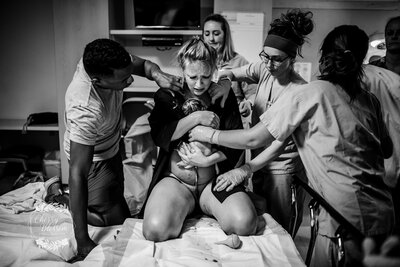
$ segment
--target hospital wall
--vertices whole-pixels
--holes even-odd
[[[84,44],[96,38],[108,36],[109,23],[108,0],[87,0],[83,1],[75,0],[68,1],[50,0],[33,1],[27,0],[7,0],[2,2],[2,7],[0,11],[0,27],[2,35],[0,46],[0,119],[24,119],[31,113],[46,111],[59,112],[59,121],[63,121],[64,94],[69,82],[72,78],[76,63],[83,51]],[[386,21],[390,16],[399,15],[399,4],[390,10],[384,9],[372,9],[364,8],[358,9],[354,4],[350,8],[340,9],[333,3],[337,1],[295,1],[249,0],[244,2],[240,0],[214,0],[215,12],[230,11],[253,12],[263,12],[265,17],[263,40],[269,27],[269,22],[291,7],[299,7],[298,3],[310,7],[314,15],[315,29],[310,35],[309,43],[305,44],[303,48],[303,58],[298,58],[298,61],[311,62],[313,78],[317,75],[318,51],[324,36],[334,27],[343,24],[357,24],[369,34],[383,30]],[[154,47],[145,47],[125,40],[126,47],[130,52],[158,63],[162,69],[170,73],[179,74],[179,70],[173,63],[178,47],[173,47],[169,50],[161,51]],[[155,83],[142,78],[135,78],[134,87],[156,87]],[[62,135],[64,128],[61,122],[60,129],[60,147],[62,144]],[[63,176],[67,172],[64,157]],[[324,2],[325,6],[310,4]],[[260,51],[263,44],[259,43]],[[63,177],[64,183],[67,177]],[[392,3],[396,1],[385,1]]]
[[[314,80],[318,74],[318,63],[320,55],[319,52],[322,42],[327,33],[337,26],[345,24],[353,25],[357,25],[362,29],[369,35],[370,35],[376,32],[383,32],[387,20],[391,17],[400,15],[399,9],[390,11],[386,10],[368,10],[364,9],[360,10],[323,9],[313,9],[308,9],[313,12],[315,25],[314,31],[308,36],[309,38],[308,42],[303,45],[302,53],[304,58],[297,57],[297,61],[302,62],[312,62],[311,79]],[[272,14],[273,18],[278,18],[280,13],[286,12],[286,9],[278,8],[274,8]]]
[[[45,111],[58,111],[58,106],[56,84],[56,69],[63,66],[55,66],[55,43],[53,1],[49,0],[34,1],[24,0],[8,0],[3,2],[0,11],[0,26],[2,37],[0,44],[0,53],[1,57],[0,64],[0,119],[24,119],[29,113]],[[317,73],[318,50],[325,34],[334,27],[341,24],[357,24],[369,34],[383,30],[387,18],[400,14],[398,9],[393,11],[383,10],[354,10],[326,9],[312,9],[316,25],[315,29],[310,35],[310,41],[303,46],[303,58],[298,58],[298,61],[312,62],[312,73],[314,78]],[[278,17],[281,12],[286,12],[288,4],[284,7],[268,6],[268,1],[247,1],[245,6],[242,1],[234,0],[215,0],[215,8],[217,12],[226,11],[258,12],[262,10],[265,14],[265,34],[269,26],[270,19]],[[172,73],[178,73],[178,69],[173,64],[175,54],[178,48],[174,47],[167,51],[160,51],[153,47],[131,46],[127,45],[128,50],[138,55],[154,61],[159,64],[163,69]],[[144,79],[137,78],[136,86],[155,86],[155,84]],[[292,1],[294,7],[297,1]],[[108,20],[107,15],[103,20]]]

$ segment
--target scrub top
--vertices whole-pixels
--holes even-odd
[[[260,120],[260,116],[279,98],[280,98],[284,91],[290,91],[293,87],[298,86],[298,84],[290,83],[284,87],[278,89],[272,90],[273,84],[277,82],[276,80],[266,68],[264,62],[260,61],[236,69],[231,71],[237,79],[245,81],[249,83],[256,83],[257,85],[256,93],[253,106],[251,122],[252,125],[256,125]],[[283,152],[275,159],[262,168],[261,171],[276,174],[292,174],[300,171],[304,168],[299,156],[297,149],[291,137],[289,137]],[[265,147],[254,149],[251,150],[252,159],[254,158],[263,151]]]
[[[363,80],[366,85],[366,89],[373,93],[379,100],[381,104],[384,121],[391,137],[393,142],[393,153],[391,157],[385,160],[385,183],[390,187],[394,188],[398,182],[400,175],[400,75],[389,70],[371,65],[366,65],[364,68],[365,75]]]
[[[352,102],[348,95],[340,86],[324,81],[315,81],[308,84],[299,86],[285,93],[260,117],[261,121],[275,138],[281,141],[292,135],[307,173],[310,185],[317,192],[340,213],[366,236],[389,233],[393,226],[393,206],[390,194],[387,187],[383,182],[384,170],[384,162],[381,144],[381,140],[389,136],[383,121],[379,102],[374,95],[364,90]],[[319,218],[319,234],[334,237],[339,224],[322,209]]]

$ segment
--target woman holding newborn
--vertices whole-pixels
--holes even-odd
[[[144,210],[143,233],[146,239],[158,242],[178,237],[186,217],[199,209],[204,213],[215,218],[227,234],[250,235],[256,232],[256,211],[242,184],[229,192],[224,191],[218,192],[214,190],[216,176],[235,167],[243,150],[220,147],[198,142],[192,143],[187,143],[189,130],[198,125],[209,126],[219,130],[242,129],[242,123],[235,95],[231,90],[223,108],[217,103],[213,104],[208,90],[212,83],[212,77],[217,68],[217,52],[200,38],[194,38],[184,44],[178,53],[177,60],[183,72],[184,85],[181,93],[165,90],[158,90],[154,96],[155,106],[149,118],[152,138],[160,150]],[[180,154],[185,154],[188,150],[199,155],[197,163],[194,155],[190,163],[181,159]]]

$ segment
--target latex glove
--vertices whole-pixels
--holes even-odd
[[[193,168],[193,166],[200,167],[209,167],[208,163],[207,158],[196,144],[197,142],[193,142],[188,144],[184,143],[180,146],[182,147],[177,151],[182,160],[182,161],[178,162],[176,166],[182,167],[186,169]]]
[[[198,125],[192,129],[189,133],[189,140],[190,142],[195,141],[206,142],[211,143],[211,138],[215,130],[214,129],[210,127],[206,127],[201,125]]]
[[[372,238],[366,238],[363,242],[363,247],[364,257],[363,262],[364,266],[369,267],[391,267],[400,266],[400,241],[399,236],[389,236],[382,245],[380,249],[376,248],[376,244]]]
[[[252,109],[252,105],[251,101],[244,99],[239,104],[239,109],[241,116],[245,117],[249,116]]]
[[[221,191],[225,189],[226,189],[227,192],[231,191],[234,187],[240,184],[246,179],[250,177],[252,173],[250,166],[247,164],[245,164],[240,167],[236,168],[218,176],[216,182],[216,184],[214,188],[215,191]]]

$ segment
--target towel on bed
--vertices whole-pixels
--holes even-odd
[[[16,214],[23,212],[33,211],[38,204],[43,203],[43,195],[45,191],[44,184],[43,182],[36,182],[34,183],[29,183],[22,187],[12,191],[0,196],[0,212]]]
[[[260,266],[305,266],[289,234],[267,213],[259,217],[259,226],[256,236],[239,236],[243,243],[242,247],[238,249],[233,249],[226,246],[216,244],[216,242],[226,239],[226,235],[222,230],[216,220],[208,217],[186,220],[180,238],[156,243],[146,240],[142,234],[142,220],[134,219],[127,219],[115,239],[107,240],[95,248],[79,266],[132,266],[153,267],[158,266],[169,267],[188,266],[192,267],[219,266],[236,267],[250,266],[255,267]]]

